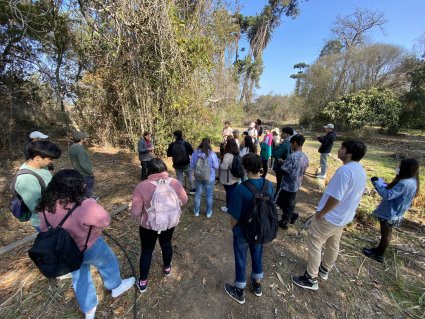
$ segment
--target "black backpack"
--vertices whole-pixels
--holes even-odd
[[[276,237],[278,229],[278,214],[274,203],[267,191],[269,187],[269,182],[265,180],[260,191],[248,180],[242,183],[253,193],[251,202],[241,217],[238,223],[240,224],[246,239],[249,243],[256,244],[261,244],[270,242]]]
[[[258,129],[258,133],[257,131],[259,137],[262,136],[263,132],[263,128],[262,125],[259,125]]]
[[[241,178],[245,175],[244,168],[243,166],[241,157],[238,155],[234,155],[230,169],[231,174],[235,177],[237,178]]]
[[[188,157],[186,152],[185,143],[184,141],[177,141],[173,143],[172,151],[172,155],[173,165],[182,166],[187,165],[189,161]]]
[[[90,226],[83,251],[80,250],[75,242],[67,231],[62,228],[63,225],[68,218],[77,207],[75,204],[68,212],[56,228],[52,228],[47,219],[44,211],[43,214],[48,230],[47,232],[40,232],[37,236],[33,245],[28,252],[29,257],[35,264],[46,278],[55,278],[69,273],[79,269],[83,261],[83,256],[84,252],[87,248],[87,244],[92,230],[92,226]]]
[[[25,222],[29,220],[32,214],[30,210],[25,203],[20,195],[16,192],[15,188],[17,177],[21,175],[28,174],[32,175],[36,177],[39,183],[41,188],[41,193],[46,189],[45,183],[41,176],[29,169],[19,169],[15,175],[11,183],[9,188],[13,195],[13,197],[9,204],[9,209],[12,214],[21,222]]]

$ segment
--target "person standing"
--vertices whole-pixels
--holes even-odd
[[[89,136],[86,132],[74,131],[73,134],[73,143],[69,148],[69,155],[71,163],[73,168],[79,172],[83,176],[86,186],[86,191],[85,196],[88,198],[92,196],[95,182],[92,163],[83,145],[85,144]]]
[[[165,163],[160,158],[153,158],[148,163],[148,178],[137,185],[132,194],[132,203],[131,214],[139,224],[139,232],[141,243],[140,270],[140,276],[136,283],[141,293],[146,291],[148,287],[148,277],[151,264],[152,256],[157,241],[158,239],[162,251],[163,269],[164,276],[169,276],[171,273],[171,267],[173,252],[172,239],[175,228],[179,221],[181,211],[180,206],[185,204],[188,199],[187,195],[181,183],[175,179],[169,177]],[[163,185],[161,191],[156,192],[157,188]],[[166,220],[166,225],[157,224]],[[160,201],[161,207],[154,205]],[[166,216],[161,218],[157,216]]]
[[[240,178],[234,176],[230,169],[232,165],[233,160],[235,156],[239,156],[239,149],[236,143],[235,139],[229,139],[226,144],[224,155],[221,163],[219,169],[219,174],[220,182],[223,186],[225,190],[226,194],[226,206],[222,206],[221,209],[223,212],[227,212],[227,208],[230,202],[231,197],[236,187],[240,182]]]
[[[272,135],[269,127],[265,125],[264,129],[265,133],[263,140],[260,144],[260,156],[262,160],[263,165],[263,169],[262,178],[266,178],[268,171],[268,166],[269,158],[271,157],[272,153],[273,135]]]
[[[223,157],[224,153],[225,146],[229,137],[233,138],[233,129],[229,126],[231,125],[230,121],[225,121],[224,123],[224,127],[222,131],[222,141],[220,145],[220,155],[221,159]]]
[[[37,177],[31,174],[23,174],[16,177],[15,190],[21,197],[25,204],[31,212],[30,220],[31,224],[37,232],[40,232],[40,220],[36,211],[36,207],[38,202],[41,197],[42,192],[52,179],[52,174],[47,168],[52,163],[54,159],[58,159],[61,155],[61,149],[53,143],[49,141],[39,141],[29,142],[28,149],[29,158],[25,163],[21,165],[19,169],[27,169],[32,171],[42,179],[45,185],[41,185]]]
[[[321,144],[321,145],[318,150],[320,154],[320,172],[315,176],[318,178],[322,179],[326,178],[327,166],[327,160],[332,149],[333,145],[336,135],[333,124],[327,124],[327,125],[323,127],[326,131],[326,135],[319,137],[318,138],[318,139]]]
[[[280,188],[276,197],[278,206],[281,207],[283,214],[282,219],[279,223],[279,226],[286,230],[289,223],[294,224],[298,218],[298,214],[294,212],[296,201],[296,195],[301,185],[303,177],[309,164],[308,158],[302,151],[302,147],[305,141],[303,136],[298,134],[291,138],[290,143],[293,153],[289,154],[282,166],[283,178]]]
[[[143,137],[139,140],[138,145],[138,149],[139,159],[141,163],[141,179],[142,181],[146,179],[147,179],[147,171],[148,163],[153,157],[153,153],[154,147],[152,142],[151,141],[151,136],[150,132],[145,131],[143,134]]]
[[[343,162],[343,166],[338,168],[326,188],[317,207],[317,212],[311,219],[307,241],[308,251],[308,257],[307,268],[304,274],[300,276],[292,276],[292,282],[302,288],[314,290],[318,290],[318,275],[324,280],[328,280],[328,275],[338,256],[340,239],[345,225],[352,221],[354,217],[364,191],[366,183],[366,175],[363,167],[359,162],[366,153],[366,146],[362,141],[352,140],[347,140],[342,143],[338,153],[338,158]],[[322,246],[326,248],[322,259]]]
[[[257,145],[258,137],[258,132],[255,128],[255,123],[253,122],[251,122],[247,130],[249,136],[251,137],[254,144],[255,145]]]
[[[119,263],[115,254],[102,238],[102,230],[109,226],[112,216],[92,198],[85,198],[84,179],[78,171],[69,169],[64,169],[55,174],[43,195],[37,207],[38,216],[41,221],[40,227],[43,232],[48,232],[48,226],[46,221],[53,227],[57,227],[71,209],[71,214],[62,226],[69,234],[83,253],[83,261],[80,269],[72,272],[72,285],[80,308],[86,319],[94,319],[98,301],[96,290],[91,274],[91,266],[96,267],[103,281],[105,288],[111,291],[112,297],[116,298],[131,288],[135,282],[134,276],[122,280],[120,273]]]
[[[177,129],[174,134],[175,141],[170,144],[167,150],[167,156],[172,158],[173,163],[173,167],[176,172],[176,177],[179,182],[184,186],[184,174],[188,181],[189,186],[190,194],[195,194],[194,182],[193,177],[193,171],[189,168],[190,161],[190,157],[193,153],[193,148],[191,144],[183,140],[182,131]]]
[[[370,179],[378,194],[382,197],[382,201],[372,214],[380,221],[381,240],[378,246],[373,248],[363,248],[363,254],[366,256],[379,262],[384,262],[384,254],[390,243],[392,236],[392,228],[400,225],[402,221],[404,214],[411,204],[413,200],[419,192],[419,164],[417,160],[411,158],[401,160],[399,167],[396,171],[396,176],[390,184],[386,185],[383,180],[375,176]]]
[[[193,171],[194,171],[196,192],[195,193],[195,201],[194,214],[197,218],[200,212],[201,200],[202,194],[205,188],[206,206],[206,217],[211,219],[213,208],[213,196],[216,171],[219,167],[219,161],[216,154],[211,147],[211,143],[209,138],[203,138],[202,142],[194,152],[191,159],[190,166]]]
[[[281,183],[283,175],[283,172],[281,168],[288,155],[292,152],[291,148],[290,139],[294,134],[294,130],[290,127],[282,127],[282,135],[283,139],[277,148],[272,150],[272,155],[275,159],[273,169],[275,171],[276,179],[276,191],[281,187]]]
[[[256,296],[258,297],[262,296],[262,291],[261,280],[264,276],[263,269],[263,258],[264,244],[260,243],[252,243],[248,241],[244,234],[242,227],[238,221],[243,219],[248,210],[252,208],[252,199],[254,195],[248,187],[243,184],[249,183],[258,190],[266,189],[269,198],[273,198],[273,188],[271,182],[265,179],[260,176],[260,171],[262,167],[262,160],[257,154],[249,153],[243,157],[242,162],[248,176],[248,181],[238,185],[233,193],[228,209],[228,214],[231,215],[231,227],[233,235],[233,245],[235,264],[235,279],[233,284],[225,283],[224,288],[226,292],[232,299],[241,304],[245,303],[245,297],[244,290],[246,287],[246,276],[247,254],[249,249],[251,257],[251,265],[250,284]]]

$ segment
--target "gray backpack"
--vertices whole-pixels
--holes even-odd
[[[202,157],[201,155],[197,160],[194,172],[195,178],[196,180],[203,181],[209,181],[210,177],[211,170],[207,156]]]

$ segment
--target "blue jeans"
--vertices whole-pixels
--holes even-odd
[[[329,153],[320,153],[320,166],[321,168],[320,175],[326,175],[327,167],[327,159],[329,155]]]
[[[90,198],[92,196],[94,187],[94,176],[85,176],[84,178],[85,186],[86,190],[85,195],[86,198]]]
[[[189,167],[185,169],[179,169],[175,168],[176,176],[177,180],[184,186],[184,175],[186,175],[188,182],[189,186],[189,190],[193,190],[194,189],[193,172],[191,168]]]
[[[121,284],[122,280],[120,274],[119,264],[115,255],[103,239],[102,237],[99,237],[93,245],[84,252],[84,257],[83,262],[79,270],[72,272],[72,284],[79,305],[82,312],[86,313],[95,307],[98,303],[96,291],[90,271],[90,266],[92,265],[96,267],[103,281],[105,288],[109,290],[115,289]]]
[[[213,194],[215,181],[201,181],[195,180],[196,193],[195,194],[195,204],[194,213],[198,215],[200,211],[201,197],[204,190],[205,188],[206,206],[206,215],[211,215],[212,213],[213,201]]]
[[[251,244],[247,242],[239,226],[235,226],[233,229],[233,245],[235,262],[235,266],[236,278],[234,283],[237,288],[244,289],[246,286],[246,276],[247,254],[248,249],[250,250],[252,269],[250,277],[255,280],[260,280],[264,277],[262,264],[263,256],[263,244]]]

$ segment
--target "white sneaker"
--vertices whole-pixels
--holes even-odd
[[[62,280],[67,279],[73,278],[72,277],[71,273],[70,273],[63,275],[55,278],[58,280]]]
[[[316,174],[316,178],[321,179],[325,179],[326,177],[326,175],[322,175],[318,174],[317,176]]]
[[[227,207],[223,206],[222,208],[221,206],[221,211],[222,211],[226,213],[227,213],[228,210]]]
[[[95,318],[95,314],[96,310],[97,307],[95,307],[86,313],[85,314],[85,319],[93,319]]]
[[[112,290],[112,297],[115,298],[119,296],[131,288],[135,283],[135,278],[133,277],[129,277],[131,278],[123,279],[120,285],[116,288]]]

